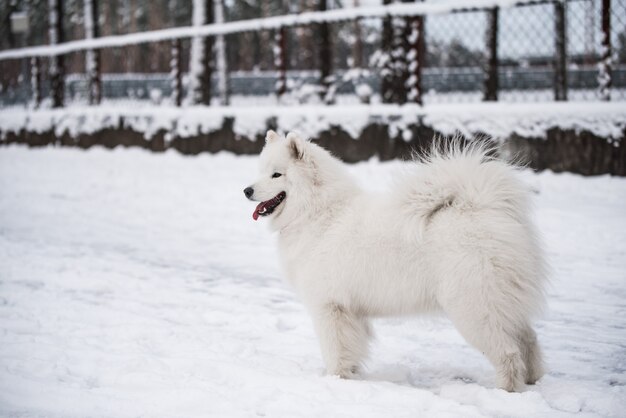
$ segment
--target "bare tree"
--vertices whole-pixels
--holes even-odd
[[[54,55],[50,57],[50,66],[49,71],[51,83],[52,107],[62,107],[64,102],[64,93],[65,85],[64,78],[65,68],[63,55]],[[53,45],[64,42],[63,17],[63,0],[49,0],[49,43]]]
[[[86,69],[89,80],[89,103],[92,105],[101,103],[101,88],[100,65],[100,49],[92,49],[86,51],[85,57],[86,59]],[[85,39],[93,39],[99,37],[98,6],[98,0],[84,0],[84,17]]]
[[[218,92],[220,99],[220,104],[225,106],[229,104],[229,89],[228,68],[226,56],[225,36],[219,34],[216,38],[216,58],[218,77]],[[214,13],[215,23],[219,24],[225,22],[223,0],[214,0]]]
[[[189,88],[188,99],[190,104],[204,104],[209,105],[211,98],[211,71],[212,41],[210,37],[206,37],[194,36],[191,41],[191,47],[189,67]],[[193,5],[192,24],[195,26],[202,26],[212,21],[214,0],[194,0]],[[179,50],[175,58],[179,60]],[[221,2],[216,0],[215,3]]]

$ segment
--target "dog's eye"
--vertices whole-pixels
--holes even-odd
[[[282,174],[277,172],[276,172],[272,174],[272,178],[277,178],[282,176]]]

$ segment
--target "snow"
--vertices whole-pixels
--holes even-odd
[[[532,417],[618,417],[626,410],[626,272],[626,223],[623,210],[626,204],[626,179],[606,176],[586,178],[577,175],[523,172],[523,178],[534,190],[538,224],[544,236],[552,273],[548,310],[537,326],[549,371],[537,385],[514,395],[494,388],[494,372],[482,355],[465,344],[446,318],[398,318],[378,320],[372,358],[360,380],[348,381],[322,375],[322,364],[310,320],[279,272],[273,237],[262,222],[252,222],[253,204],[244,199],[242,189],[256,178],[257,158],[225,154],[185,157],[173,152],[154,154],[135,149],[91,149],[51,148],[29,149],[11,146],[0,148],[0,416],[41,417],[248,417],[253,416],[298,417],[340,416],[345,417],[478,417],[483,416]],[[409,163],[371,161],[349,166],[349,170],[367,187],[381,189]]]
[[[250,31],[274,30],[283,26],[290,27],[326,22],[330,23],[363,18],[382,18],[389,15],[394,16],[410,16],[440,14],[472,8],[512,7],[526,3],[532,3],[537,0],[470,0],[452,0],[447,2],[429,3],[400,3],[383,6],[367,6],[355,8],[342,8],[325,11],[309,12],[229,22],[210,24],[197,27],[191,26],[104,37],[67,42],[57,45],[32,47],[0,51],[0,60],[22,58],[33,56],[53,56],[82,50],[117,47],[149,42],[157,42],[179,38],[187,38],[197,36],[210,36],[225,35]]]
[[[622,141],[626,127],[626,108],[622,102],[599,102],[592,105],[586,102],[548,103],[483,103],[435,104],[421,107],[416,105],[368,105],[346,104],[339,106],[309,105],[294,106],[269,104],[253,106],[243,104],[235,106],[193,106],[180,108],[172,106],[152,106],[136,102],[102,105],[96,109],[78,105],[60,109],[40,109],[8,108],[0,110],[0,137],[25,130],[39,133],[52,130],[59,136],[66,132],[75,137],[83,133],[90,134],[105,128],[127,127],[144,134],[147,139],[152,138],[161,129],[173,136],[185,138],[215,131],[221,128],[224,118],[234,118],[234,134],[251,139],[265,132],[270,119],[275,119],[278,129],[282,131],[297,130],[304,136],[311,138],[332,127],[340,127],[354,138],[358,138],[365,127],[372,123],[386,124],[392,137],[399,131],[411,132],[406,129],[413,124],[421,123],[443,134],[450,135],[459,132],[465,135],[486,134],[502,141],[514,134],[524,137],[545,138],[549,130],[553,128],[587,131],[613,142]]]

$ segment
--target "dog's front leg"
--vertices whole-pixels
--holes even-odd
[[[371,333],[367,319],[358,316],[350,312],[342,306],[336,303],[328,303],[314,310],[313,315],[317,333],[320,340],[321,351],[328,373],[332,375],[337,375],[343,378],[351,378],[358,370],[362,362],[366,358],[368,351],[368,340]]]

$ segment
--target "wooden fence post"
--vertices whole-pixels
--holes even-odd
[[[486,12],[488,13],[486,37],[487,49],[487,64],[485,73],[484,90],[484,101],[498,101],[498,95],[499,82],[498,75],[498,42],[499,20],[499,8],[496,7]]]
[[[54,108],[62,107],[64,103],[64,95],[65,83],[64,78],[65,74],[64,59],[64,55],[54,55],[50,57],[50,70],[49,70],[51,82],[52,106]],[[63,0],[48,0],[49,12],[49,43],[53,45],[64,42],[63,11]]]
[[[610,101],[612,81],[612,58],[611,35],[611,0],[602,0],[602,37],[601,60],[599,63],[599,71],[598,76],[600,99],[606,101]]]
[[[566,23],[565,4],[559,0],[554,3],[555,25],[555,66],[554,89],[554,95],[555,101],[567,101],[567,82],[566,59],[566,48],[567,44],[566,35]]]

